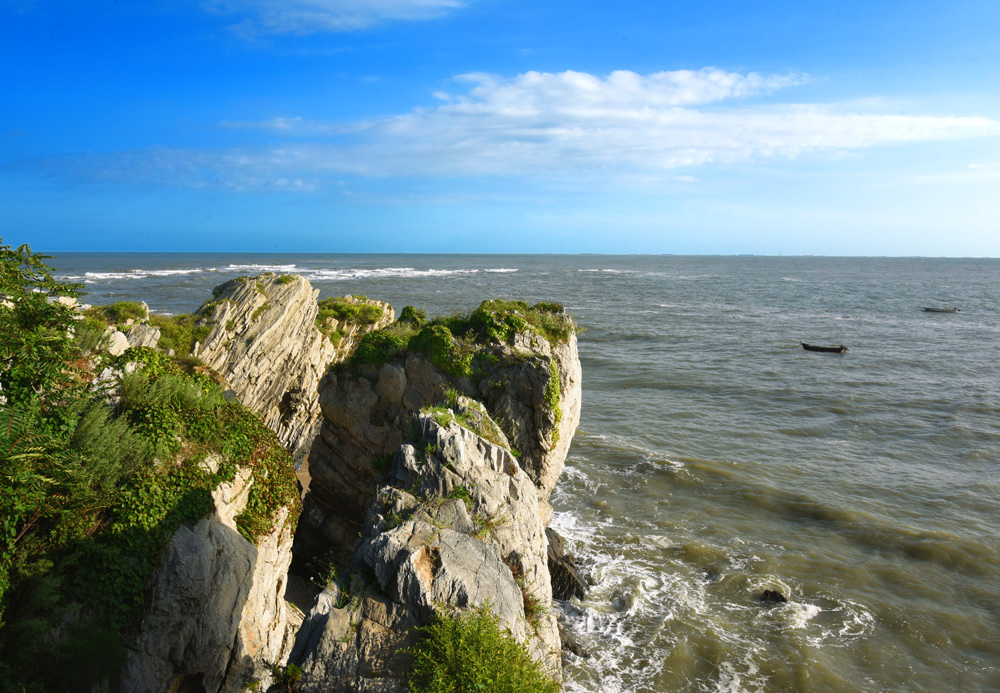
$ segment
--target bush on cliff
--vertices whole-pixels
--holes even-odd
[[[113,673],[123,662],[124,650],[117,635],[142,605],[144,584],[158,564],[165,543],[182,523],[194,522],[212,510],[211,490],[241,467],[250,469],[254,480],[246,512],[237,519],[240,530],[251,541],[270,529],[279,508],[290,506],[289,522],[295,522],[300,508],[292,462],[273,433],[238,403],[224,401],[217,385],[205,373],[186,373],[159,350],[136,348],[103,365],[137,364],[138,370],[122,379],[118,404],[112,409],[102,395],[90,389],[92,359],[84,357],[69,335],[78,313],[54,298],[79,295],[79,287],[54,281],[44,259],[25,245],[13,250],[0,241],[0,323],[0,612],[0,691],[76,690]],[[222,459],[216,474],[204,462],[211,453]]]
[[[511,633],[503,628],[487,606],[483,608],[454,615],[443,614],[431,625],[423,629],[425,637],[412,648],[413,671],[409,684],[414,693],[478,693],[482,691],[497,693],[557,693],[561,687],[545,674],[540,664],[533,659]]]
[[[572,320],[560,305],[552,303],[540,303],[532,306],[522,301],[486,300],[470,315],[452,315],[427,321],[425,313],[409,306],[404,308],[399,320],[386,328],[368,333],[361,341],[351,360],[354,364],[367,364],[379,366],[409,350],[425,354],[430,361],[444,372],[456,377],[471,376],[473,360],[482,347],[494,342],[507,342],[518,332],[533,332],[542,336],[552,343],[564,343],[576,329]]]

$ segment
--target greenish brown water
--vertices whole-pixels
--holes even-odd
[[[586,330],[579,341],[584,374],[584,416],[554,501],[555,523],[596,580],[586,600],[559,605],[577,638],[594,654],[568,666],[568,691],[1000,691],[1000,569],[997,502],[1000,489],[1000,309],[1000,263],[996,260],[611,256],[73,255],[55,261],[62,274],[87,281],[96,302],[142,298],[158,311],[192,311],[224,279],[267,269],[305,274],[325,296],[358,293],[439,313],[472,308],[483,298],[508,297],[563,302]],[[804,352],[798,341],[850,347],[844,356]],[[789,603],[765,606],[757,599],[764,589],[780,590]],[[924,313],[923,305],[956,305],[960,314]]]

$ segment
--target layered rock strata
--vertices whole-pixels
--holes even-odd
[[[366,331],[390,323],[394,314],[388,304],[374,302],[383,309],[383,317],[371,326],[346,326],[346,336],[337,347],[316,326],[318,289],[313,289],[306,278],[266,274],[255,277],[239,277],[213,289],[214,301],[202,308],[202,315],[214,326],[204,342],[193,353],[206,365],[220,373],[243,404],[260,416],[290,452],[298,467],[308,453],[320,422],[317,385],[337,355],[347,349]]]
[[[537,488],[508,450],[459,425],[453,412],[418,416],[418,442],[401,446],[394,459],[389,481],[371,502],[361,542],[354,557],[357,577],[346,594],[331,585],[320,597],[301,629],[292,660],[303,668],[300,691],[376,691],[390,693],[407,691],[408,649],[419,637],[418,627],[429,624],[437,613],[488,607],[555,679],[560,679],[560,641],[557,623],[549,607],[552,597],[546,560],[546,542]],[[479,403],[464,400],[459,406],[476,411],[483,420],[490,420]]]
[[[249,681],[271,682],[273,664],[285,663],[295,634],[289,626],[283,592],[291,559],[292,528],[286,520],[287,510],[280,511],[271,532],[252,544],[237,531],[235,519],[246,506],[251,484],[248,470],[240,470],[232,482],[220,485],[213,494],[215,512],[192,527],[184,526],[177,530],[164,551],[160,570],[150,579],[148,600],[139,626],[128,643],[128,660],[119,682],[120,690],[138,693],[160,693],[173,690],[238,691]],[[210,460],[205,463],[215,470],[218,460]]]

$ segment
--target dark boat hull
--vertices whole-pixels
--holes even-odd
[[[923,307],[923,311],[928,312],[953,313],[960,312],[958,308],[944,307]]]
[[[849,349],[843,345],[834,347],[820,346],[808,344],[800,342],[804,350],[825,353],[834,353],[843,354]]]

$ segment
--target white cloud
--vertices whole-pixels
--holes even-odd
[[[440,17],[466,4],[461,0],[210,0],[204,5],[208,10],[221,14],[250,15],[235,27],[244,34],[302,34],[353,31],[392,21],[426,20]]]
[[[664,176],[677,178],[680,169],[711,164],[798,157],[818,153],[835,157],[855,154],[876,146],[1000,135],[1000,122],[982,117],[952,116],[882,115],[869,108],[808,104],[744,104],[735,100],[764,95],[808,80],[800,75],[770,76],[707,70],[663,72],[645,75],[620,70],[604,77],[577,72],[549,73],[530,72],[509,79],[477,73],[456,77],[455,83],[467,88],[456,93],[435,92],[440,105],[398,116],[348,123],[311,121],[296,117],[282,117],[259,123],[227,122],[229,128],[266,128],[276,135],[295,136],[293,143],[279,148],[191,152],[159,149],[140,158],[173,180],[188,178],[196,185],[220,184],[240,188],[276,186],[278,180],[304,180],[311,186],[328,175],[352,174],[377,177],[422,176]],[[134,163],[120,158],[120,167],[141,176]]]
[[[815,151],[838,155],[866,148],[901,143],[1000,134],[1000,122],[983,117],[884,115],[824,105],[785,104],[720,107],[717,102],[761,95],[808,80],[802,76],[764,76],[707,69],[641,75],[620,70],[605,77],[576,72],[550,73],[531,72],[509,79],[483,74],[461,75],[455,82],[470,86],[463,94],[434,93],[442,103],[437,108],[353,124],[360,139],[343,149],[317,146],[311,150],[318,166],[368,175],[512,175],[595,171],[654,172],[718,162],[735,162],[774,157],[795,157]],[[292,131],[346,133],[349,126],[295,121]]]

